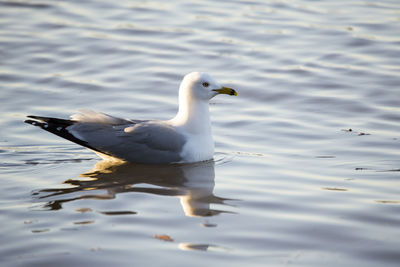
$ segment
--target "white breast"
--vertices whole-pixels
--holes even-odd
[[[187,141],[184,146],[180,155],[185,163],[192,162],[204,161],[212,159],[214,154],[214,142],[211,134],[186,134]]]

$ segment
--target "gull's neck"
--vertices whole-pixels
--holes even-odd
[[[198,100],[195,99],[188,94],[179,94],[179,108],[178,112],[174,118],[170,121],[173,126],[183,128],[187,132],[194,134],[207,134],[211,135],[211,125],[209,111],[209,105],[208,101]]]

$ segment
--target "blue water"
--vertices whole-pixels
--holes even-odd
[[[0,209],[1,233],[0,258],[2,266],[184,266],[244,266],[397,266],[400,260],[400,56],[400,1],[205,1],[39,1],[0,1]],[[217,96],[210,103],[216,152],[214,161],[184,166],[111,165],[103,162],[92,152],[21,122],[30,114],[67,118],[81,108],[89,108],[122,117],[144,119],[170,119],[177,112],[177,91],[181,78],[190,71],[206,71],[222,84],[237,89],[239,97]]]

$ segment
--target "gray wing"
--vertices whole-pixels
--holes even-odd
[[[119,125],[112,125],[93,123],[76,123],[66,128],[67,131],[77,138],[87,143],[89,148],[101,153],[131,162],[144,163],[171,163],[181,161],[180,153],[186,140],[184,136],[176,131],[174,128],[162,122],[156,121],[144,121],[132,124],[132,120],[129,125],[125,124]]]

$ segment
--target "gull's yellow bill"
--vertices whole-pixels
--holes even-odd
[[[223,87],[219,89],[215,89],[212,91],[215,91],[219,93],[220,94],[224,94],[233,95],[237,96],[238,94],[234,89],[226,87],[223,86]]]

